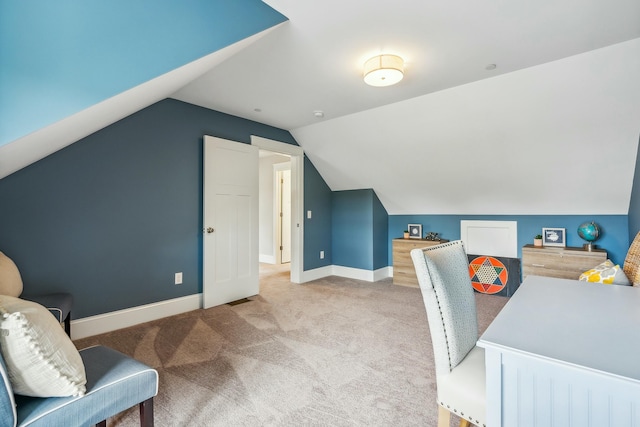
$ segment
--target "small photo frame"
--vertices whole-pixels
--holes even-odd
[[[409,238],[417,239],[421,239],[422,237],[422,225],[420,224],[408,224]]]
[[[543,246],[547,246],[566,247],[566,228],[542,228]]]

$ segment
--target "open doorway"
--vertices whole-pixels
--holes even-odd
[[[261,137],[251,136],[251,144],[259,147],[261,163],[270,164],[269,168],[262,167],[260,173],[260,186],[271,189],[263,195],[262,188],[260,192],[259,203],[261,207],[259,241],[261,266],[267,264],[285,267],[290,265],[290,280],[294,283],[301,283],[303,270],[303,204],[304,194],[303,175],[304,160],[302,147],[266,139]],[[278,230],[279,216],[276,207],[280,202],[290,206],[290,214],[283,212],[283,219]],[[288,175],[289,183],[283,182],[282,188],[277,186],[278,176]],[[276,196],[281,191],[285,196],[278,200]],[[284,247],[290,239],[289,249]],[[288,173],[279,173],[287,169]]]
[[[274,165],[275,209],[275,218],[274,225],[276,229],[275,242],[276,264],[289,264],[291,261],[291,171],[290,162],[286,162]]]
[[[259,259],[261,264],[278,265],[285,264],[289,265],[291,261],[291,167],[290,156],[259,149]]]

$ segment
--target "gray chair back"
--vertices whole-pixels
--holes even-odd
[[[426,310],[434,351],[436,374],[438,376],[447,374],[458,365],[475,345],[478,338],[478,327],[475,298],[470,278],[468,259],[462,241],[455,241],[423,249],[415,249],[411,252]]]

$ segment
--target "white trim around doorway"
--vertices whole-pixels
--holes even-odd
[[[268,139],[259,136],[251,135],[251,144],[259,148],[264,150],[291,156],[291,189],[292,193],[291,208],[291,276],[290,280],[294,283],[303,283],[304,235],[304,215],[303,211],[304,207],[304,153],[302,148],[298,146]]]

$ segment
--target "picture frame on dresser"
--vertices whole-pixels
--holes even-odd
[[[542,231],[543,246],[566,247],[566,228],[543,228]]]
[[[422,225],[420,224],[408,224],[409,238],[416,239],[422,239]]]

